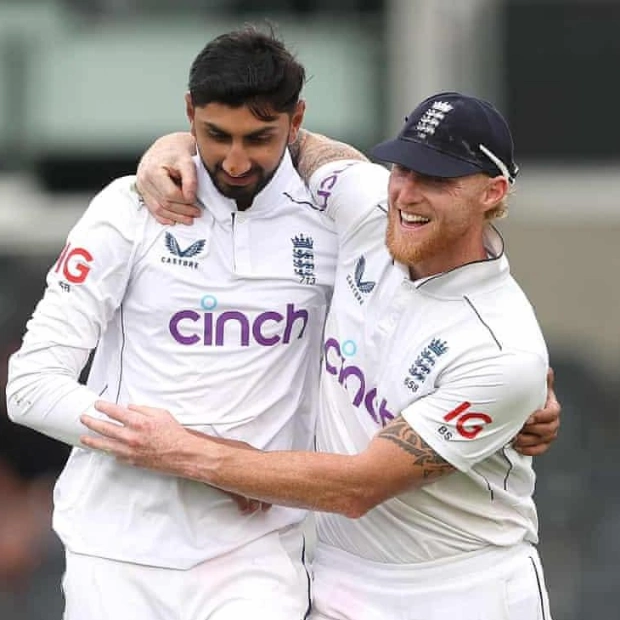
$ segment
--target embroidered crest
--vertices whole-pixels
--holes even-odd
[[[446,342],[436,338],[434,338],[419,354],[413,363],[409,368],[408,373],[404,380],[404,385],[415,393],[431,372],[436,363],[438,357],[446,353],[449,348]]]
[[[429,136],[434,134],[437,128],[449,113],[453,110],[453,106],[449,103],[440,101],[435,101],[432,105],[422,116],[416,125],[415,130],[419,139],[425,139]]]
[[[291,239],[293,246],[292,254],[293,258],[293,265],[294,273],[300,278],[300,282],[306,284],[316,284],[314,253],[314,243],[313,238],[300,233]]]

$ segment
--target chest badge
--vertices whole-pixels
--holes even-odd
[[[364,274],[366,266],[366,259],[362,254],[356,263],[354,273],[347,275],[347,282],[356,300],[357,300],[361,306],[365,300],[365,296],[369,294],[374,289],[376,282],[364,279]]]
[[[312,285],[316,283],[314,247],[314,242],[313,237],[305,236],[302,232],[291,239],[293,246],[292,252],[294,273],[300,278],[300,282],[304,284],[308,284]]]
[[[165,245],[169,253],[167,256],[162,256],[161,263],[171,264],[194,269],[198,269],[198,262],[190,259],[196,257],[203,252],[206,244],[206,239],[199,239],[183,249],[175,237],[170,232],[166,232],[165,237]]]

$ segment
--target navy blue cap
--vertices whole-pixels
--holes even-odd
[[[398,164],[406,168],[429,176],[446,177],[459,177],[483,172],[492,176],[503,175],[513,184],[519,168],[514,161],[514,148],[510,130],[505,120],[495,107],[486,101],[473,97],[454,92],[443,92],[428,98],[418,105],[405,120],[405,125],[396,138],[379,144],[369,150],[372,156],[381,161]]]

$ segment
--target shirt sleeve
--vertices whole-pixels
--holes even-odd
[[[13,421],[72,445],[79,445],[79,438],[88,431],[79,421],[79,416],[88,410],[92,413],[97,394],[78,382],[79,375],[113,315],[121,304],[131,271],[131,266],[141,228],[139,223],[142,206],[137,196],[131,189],[132,177],[116,180],[94,198],[85,213],[68,235],[67,242],[56,262],[48,272],[46,290],[27,324],[21,348],[10,357],[7,387],[8,414]]]
[[[341,160],[322,165],[311,177],[309,185],[313,198],[319,209],[325,212],[327,216],[335,222],[338,235],[341,240],[354,232],[378,206],[385,212],[387,208],[387,189],[389,173],[387,169],[380,165],[358,160]]]
[[[435,391],[413,403],[402,411],[402,415],[412,428],[441,456],[459,470],[467,472],[477,463],[497,452],[514,438],[530,415],[544,404],[547,390],[546,385],[547,361],[541,357],[529,352],[503,352],[491,359],[471,361],[461,364],[445,373]]]

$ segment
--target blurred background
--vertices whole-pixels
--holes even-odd
[[[549,453],[537,460],[541,546],[555,620],[620,617],[620,501],[618,435],[619,428],[620,288],[617,284],[620,260],[616,237],[620,232],[620,115],[617,109],[617,67],[620,55],[620,0],[260,0],[0,0],[0,384],[4,389],[7,357],[19,344],[26,321],[43,289],[45,273],[57,256],[67,232],[95,193],[115,176],[133,173],[141,152],[161,133],[187,128],[183,100],[190,62],[210,38],[247,22],[274,21],[282,38],[308,68],[306,127],[349,141],[363,150],[397,130],[405,116],[422,98],[441,90],[459,90],[487,98],[503,111],[512,125],[521,172],[509,219],[501,223],[514,273],[534,303],[548,341],[563,413],[561,434]],[[68,454],[63,446],[7,421],[3,396],[0,406],[0,619],[5,620],[49,620],[61,617],[62,551],[50,528],[50,489]]]

